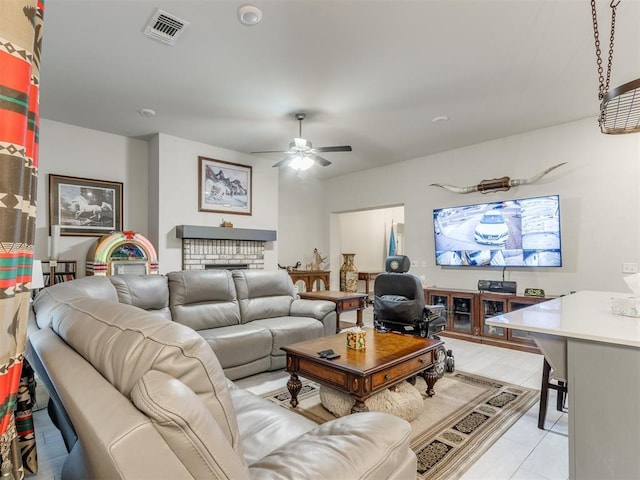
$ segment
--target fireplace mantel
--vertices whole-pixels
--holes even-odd
[[[266,242],[271,241],[276,241],[276,230],[266,230],[216,227],[185,225],[176,225],[176,238],[185,239],[202,239],[225,240],[258,241]]]

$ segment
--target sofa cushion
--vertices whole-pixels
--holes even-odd
[[[308,317],[277,317],[260,320],[256,320],[250,324],[269,330],[271,337],[271,355],[282,356],[286,354],[281,347],[308,340],[323,337],[324,329],[322,322],[316,320]]]
[[[248,363],[261,358],[268,357],[272,350],[272,336],[270,331],[263,327],[252,324],[239,325],[202,330],[198,332],[205,340],[213,350],[220,362],[223,368],[227,368]]]
[[[143,375],[133,388],[131,396],[136,406],[152,420],[153,424],[193,478],[242,479],[250,479],[247,467],[232,448],[220,427],[198,397],[188,387],[178,380],[159,371],[151,370]]]
[[[125,304],[132,305],[153,313],[159,313],[171,320],[171,315],[169,309],[169,294],[167,277],[163,275],[145,275],[123,274],[121,275],[112,275],[108,277],[116,290],[119,302]]]
[[[248,464],[253,478],[279,478],[312,479],[331,478],[352,480],[394,478],[398,471],[407,472],[406,465],[410,466],[411,478],[415,478],[416,466],[416,459],[409,447],[411,428],[409,423],[390,414],[377,412],[366,412],[353,414],[327,422],[289,442],[253,463]]]
[[[59,301],[67,300],[80,297],[99,298],[118,302],[118,297],[115,289],[107,277],[101,276],[87,276],[68,282],[62,282],[41,290],[33,301],[33,308],[36,315],[36,321],[39,328],[46,328],[51,324],[50,311],[57,306]]]
[[[183,271],[169,272],[168,277],[170,293],[169,302],[173,320],[195,330],[199,330],[240,324],[240,311],[234,283],[231,274],[228,270],[187,270]]]
[[[230,393],[238,421],[241,441],[245,455],[245,461],[250,465],[282,446],[316,427],[316,423],[295,412],[284,408],[270,401],[257,396],[244,389],[234,389]]]
[[[149,370],[159,370],[182,381],[203,401],[236,451],[239,447],[237,424],[222,368],[210,347],[195,331],[135,307],[110,301],[92,298],[77,298],[59,304],[52,312],[51,328],[68,344],[83,357],[122,394],[129,397],[134,385]]]
[[[265,270],[237,270],[232,272],[240,305],[241,318],[242,324],[259,319],[286,316],[290,314],[291,304],[296,296],[293,284],[290,277],[286,271],[282,270],[269,271]]]

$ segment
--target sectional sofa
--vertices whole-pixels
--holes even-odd
[[[69,454],[63,466],[62,479],[98,478],[113,479],[265,478],[296,479],[334,478],[341,479],[416,478],[416,457],[409,448],[410,426],[406,421],[388,414],[368,413],[352,415],[319,425],[235,386],[230,379],[284,366],[280,345],[335,332],[335,305],[297,300],[287,272],[219,271],[173,272],[166,276],[87,277],[45,289],[35,298],[28,332],[27,357],[51,395],[50,414],[61,429]]]
[[[92,276],[59,284],[43,290],[34,301],[29,330],[47,327],[50,322],[50,310],[59,300],[85,296],[105,299],[135,306],[192,328],[206,340],[220,361],[226,377],[234,380],[266,371],[284,368],[286,356],[280,347],[305,340],[335,333],[336,320],[335,305],[331,302],[298,299],[293,284],[288,274],[283,271],[245,270],[189,270],[172,272],[167,275],[134,275]]]

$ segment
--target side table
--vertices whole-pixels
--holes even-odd
[[[307,292],[311,292],[313,289],[317,281],[322,281],[324,285],[324,289],[328,291],[330,280],[330,271],[326,270],[292,270],[288,272],[295,286],[298,281],[302,281],[305,285]]]
[[[363,318],[362,311],[366,306],[366,300],[369,294],[334,291],[321,291],[319,292],[309,292],[299,293],[300,298],[316,300],[326,300],[336,303],[336,333],[340,333],[340,314],[343,312],[356,310],[357,320],[356,325],[363,328]]]
[[[365,292],[367,295],[367,303],[373,303],[369,296],[370,292],[369,291],[369,287],[370,281],[372,281],[382,272],[364,272],[358,271],[358,280],[364,281],[365,285]]]

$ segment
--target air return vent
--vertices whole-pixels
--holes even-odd
[[[143,32],[145,35],[153,39],[170,45],[174,45],[189,23],[172,15],[167,12],[160,9],[156,9],[146,26]]]

